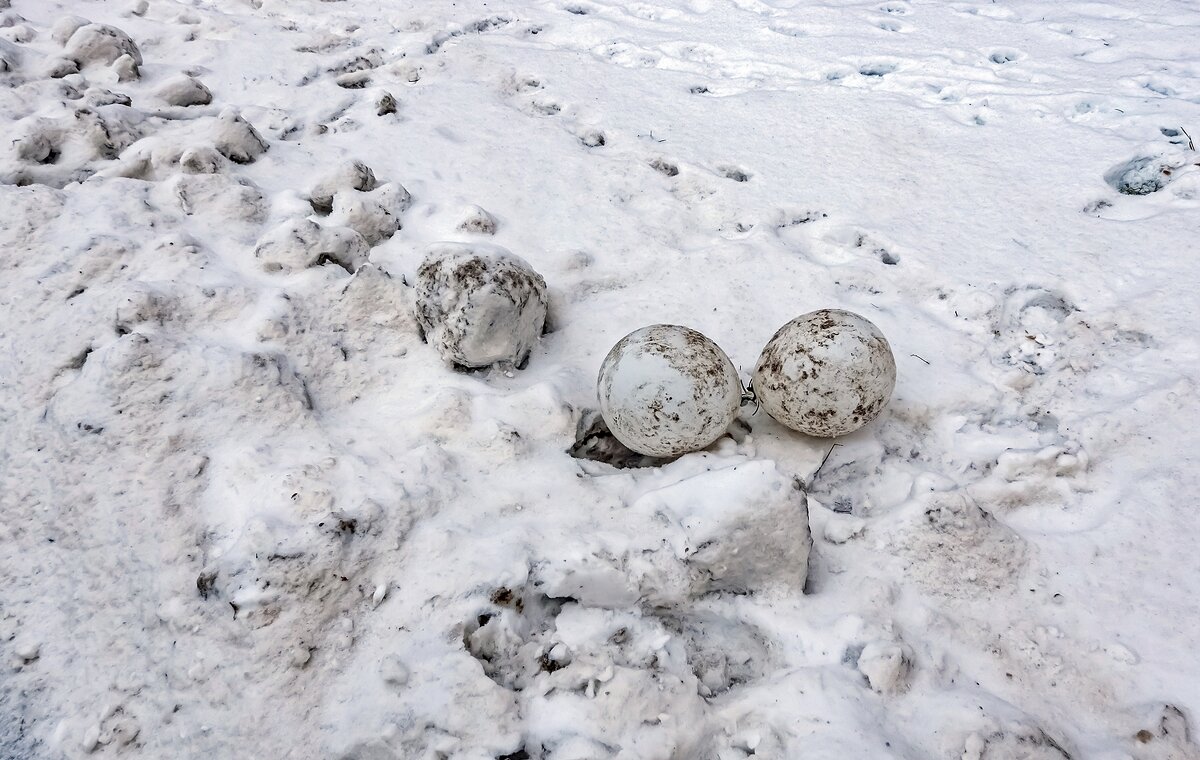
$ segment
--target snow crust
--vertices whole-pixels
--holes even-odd
[[[1200,683],[1197,421],[1200,158],[1187,137],[1200,135],[1200,12],[1192,2],[668,0],[342,0],[0,0],[0,758],[589,759],[875,758],[1160,760],[1194,757]],[[745,381],[776,327],[819,308],[846,308],[877,323],[896,355],[896,393],[875,422],[833,442],[799,435],[746,406],[720,441],[666,465],[602,445],[594,378],[619,337],[648,324],[689,324],[722,346]],[[525,367],[456,372],[420,334],[413,285],[431,244],[486,245],[517,253],[546,280],[546,323]]]

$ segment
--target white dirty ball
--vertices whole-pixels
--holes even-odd
[[[428,343],[436,348],[445,360],[461,367],[479,368],[501,363],[522,366],[543,330],[547,313],[546,282],[528,263],[504,249],[495,245],[442,243],[433,245],[419,268],[415,285],[416,315]]]
[[[837,437],[857,430],[877,417],[889,400],[896,382],[896,365],[887,339],[872,322],[854,313],[842,310],[826,309],[802,315],[780,328],[764,348],[753,376],[753,390],[764,409],[781,424],[800,432],[819,437]]]
[[[722,435],[735,418],[741,401],[741,384],[734,366],[722,349],[701,333],[683,326],[659,324],[639,329],[625,336],[608,353],[599,371],[598,388],[601,414],[614,436],[630,449],[649,456],[672,457],[707,447]]]

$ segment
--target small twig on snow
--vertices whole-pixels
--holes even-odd
[[[1194,143],[1189,133],[1182,127],[1180,127],[1180,131],[1182,131],[1184,135],[1188,137],[1188,148],[1193,151],[1195,151]]]
[[[923,362],[927,365],[928,365],[932,364],[927,360],[920,356],[914,353],[913,353],[909,355],[916,358],[917,358]]]
[[[833,450],[842,445],[839,443],[833,443],[822,460],[820,464],[809,478],[808,485],[809,489],[815,481],[820,472],[832,454]]]

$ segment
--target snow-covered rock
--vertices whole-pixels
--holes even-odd
[[[6,40],[0,39],[0,73],[4,73],[14,71],[20,66],[21,58],[21,51],[20,47]]]
[[[46,77],[54,79],[61,79],[79,73],[79,64],[71,58],[51,56],[43,60],[40,67],[42,72]]]
[[[178,163],[180,167],[184,172],[192,174],[214,174],[220,171],[224,159],[215,149],[205,146],[185,149],[180,155]]]

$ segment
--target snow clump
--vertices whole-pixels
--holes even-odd
[[[291,219],[270,230],[257,244],[254,254],[266,271],[293,271],[327,263],[334,263],[351,272],[355,271],[367,261],[370,249],[366,241],[354,230],[344,227],[324,227],[310,219]]]
[[[527,262],[503,248],[493,245],[441,243],[432,245],[418,271],[416,283],[416,315],[428,343],[434,346],[446,361],[465,368],[481,368],[496,364],[523,365],[543,330],[547,313],[546,282]]]
[[[89,23],[78,27],[71,34],[65,45],[67,55],[82,65],[93,63],[110,65],[127,54],[139,67],[143,61],[140,51],[129,35],[118,28],[106,25]],[[75,19],[65,19],[63,31],[73,23]]]
[[[170,79],[157,90],[157,96],[170,105],[180,107],[186,107],[198,105],[209,105],[212,101],[211,91],[202,83],[189,75],[180,75]]]

